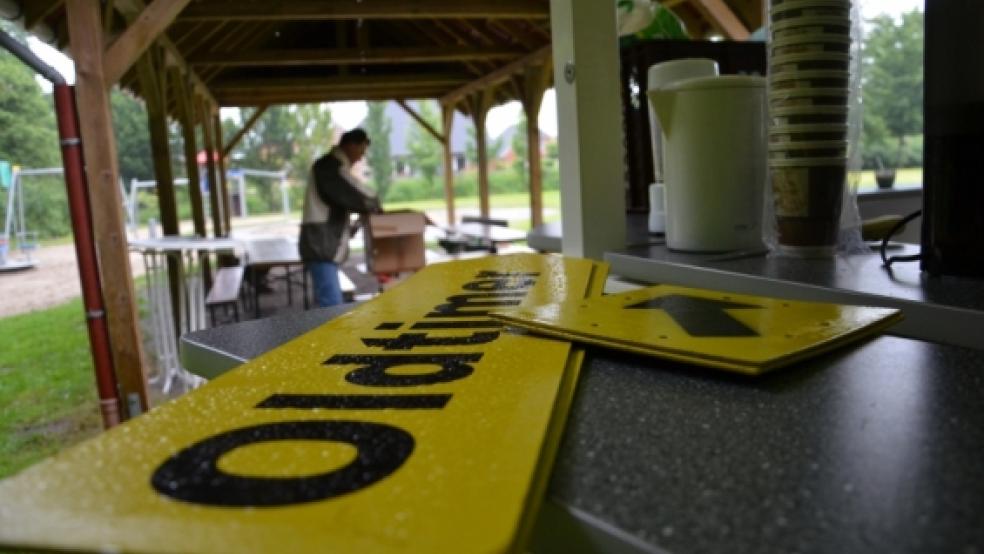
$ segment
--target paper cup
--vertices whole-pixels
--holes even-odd
[[[771,126],[779,127],[787,125],[810,124],[846,124],[848,111],[847,106],[796,106],[792,107],[780,107],[770,109]]]
[[[833,140],[829,141],[803,141],[776,143],[769,142],[769,160],[785,160],[821,158],[838,158],[847,156],[848,144],[846,140]]]
[[[847,89],[835,88],[802,88],[798,89],[783,89],[770,91],[768,99],[770,106],[774,108],[804,106],[846,106],[849,98],[849,93]]]
[[[832,255],[837,243],[846,174],[846,158],[814,158],[791,160],[770,160],[770,170],[779,244],[782,252],[795,255]]]
[[[839,141],[846,140],[848,125],[844,124],[806,124],[804,125],[790,125],[770,128],[769,133],[769,143],[776,143],[820,141],[829,141],[834,140]]]
[[[848,71],[832,70],[804,70],[804,71],[769,74],[770,91],[805,88],[839,88],[846,89],[851,75]]]
[[[836,0],[789,0],[781,2],[773,2],[770,8],[770,15],[774,18],[778,17],[783,18],[794,17],[798,17],[806,15],[834,15],[844,17],[849,17],[851,5],[850,1]],[[819,13],[801,13],[804,12],[815,12],[819,10]]]
[[[850,37],[850,18],[830,16],[808,16],[782,20],[774,23],[771,30],[773,42],[779,42],[788,38],[804,35],[821,34],[833,34]]]
[[[826,52],[816,52],[812,53],[806,53],[788,54],[771,57],[769,61],[769,74],[779,74],[787,72],[811,70],[835,70],[848,71],[851,57],[848,53]]]
[[[777,56],[806,53],[835,52],[848,53],[852,43],[851,37],[840,34],[831,34],[819,33],[817,34],[805,34],[789,37],[783,40],[774,40],[771,45],[771,55]]]

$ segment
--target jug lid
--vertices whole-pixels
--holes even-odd
[[[763,76],[745,75],[722,75],[718,76],[701,77],[677,81],[662,89],[667,92],[676,92],[690,90],[728,88],[764,88],[766,85],[766,80]]]

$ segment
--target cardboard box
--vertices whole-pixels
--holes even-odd
[[[409,211],[370,215],[364,232],[367,269],[372,273],[394,273],[418,270],[425,266],[424,243],[423,237],[426,220],[424,213]]]

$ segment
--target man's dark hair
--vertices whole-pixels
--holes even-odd
[[[356,128],[342,134],[338,145],[355,144],[368,144],[371,142],[366,132],[360,128]]]

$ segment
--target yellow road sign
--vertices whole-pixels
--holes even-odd
[[[579,302],[562,302],[539,306],[497,310],[491,314],[495,318],[545,335],[750,374],[762,373],[882,330],[900,320],[903,316],[899,310],[805,302],[724,293],[708,290],[662,285]]]
[[[605,267],[588,261],[551,256],[514,255],[429,266],[402,285],[315,330],[210,382],[205,386],[0,483],[0,545],[49,549],[143,552],[495,552],[520,549],[528,509],[536,508],[570,400],[580,357],[569,343],[504,331],[487,313],[494,308],[580,301],[604,280]]]

